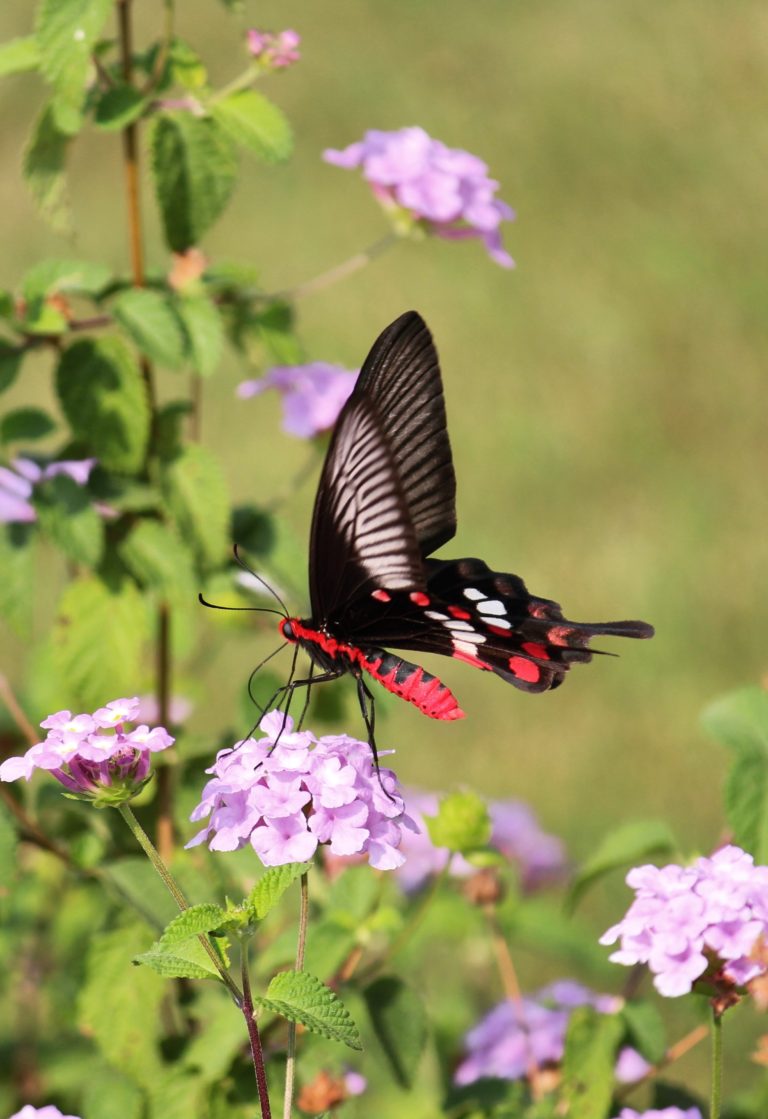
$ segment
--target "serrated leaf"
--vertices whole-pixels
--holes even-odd
[[[160,597],[174,600],[195,599],[192,555],[175,531],[158,520],[142,519],[137,522],[118,546],[118,553],[128,569],[140,584],[156,592]]]
[[[116,696],[135,694],[144,671],[144,645],[149,636],[146,610],[140,594],[132,584],[125,582],[119,591],[111,591],[95,576],[77,578],[67,586],[59,602],[53,632],[54,664],[71,690],[74,708],[76,699],[86,711]]]
[[[363,993],[373,1028],[391,1067],[395,1080],[405,1089],[411,1088],[427,1039],[427,1015],[422,1001],[415,991],[396,976],[383,976],[367,987]]]
[[[285,116],[277,106],[262,94],[252,90],[241,90],[216,101],[212,109],[213,114],[236,144],[254,153],[264,162],[270,164],[285,160],[290,156],[293,146],[292,131]]]
[[[201,934],[216,930],[227,922],[228,918],[225,910],[213,903],[203,903],[191,907],[178,914],[166,927],[160,939],[159,944],[163,950],[194,938]]]
[[[609,872],[631,864],[635,864],[638,860],[671,855],[677,850],[677,842],[666,822],[654,820],[630,821],[618,827],[603,838],[597,849],[582,865],[575,877],[569,894],[568,905],[573,909],[586,891],[595,881]]]
[[[176,303],[176,308],[182,322],[187,338],[188,356],[194,370],[202,376],[207,377],[214,372],[221,357],[224,339],[223,323],[218,309],[212,301],[204,296],[185,296]]]
[[[82,1084],[82,1111],[84,1119],[142,1119],[144,1111],[144,1093],[134,1081],[123,1075],[114,1067],[108,1066],[101,1069],[90,1069]]]
[[[167,243],[172,250],[182,252],[198,243],[226,206],[234,187],[237,163],[233,142],[213,118],[200,118],[188,113],[159,115],[152,132],[152,167],[156,192]]]
[[[40,62],[40,55],[36,39],[33,35],[14,39],[0,45],[0,77],[36,69]]]
[[[436,817],[427,817],[426,822],[431,840],[437,846],[447,848],[452,851],[465,852],[487,845],[490,838],[492,825],[485,800],[473,793],[455,793],[441,798]]]
[[[630,1039],[633,1045],[647,1061],[654,1065],[660,1063],[666,1055],[666,1031],[664,1021],[658,1009],[653,1003],[643,1000],[635,1000],[626,1002],[621,1012],[627,1027]]]
[[[309,871],[312,863],[294,863],[273,867],[268,869],[249,893],[244,902],[251,920],[261,920],[275,907],[288,888],[303,874]]]
[[[111,308],[114,317],[141,351],[154,361],[171,369],[178,369],[184,364],[185,352],[184,337],[178,317],[167,295],[153,290],[132,288],[122,292],[112,303]]]
[[[176,38],[171,44],[168,57],[168,67],[171,84],[177,84],[188,90],[203,90],[207,83],[207,71],[199,55],[183,40]]]
[[[156,1046],[160,1022],[159,1007],[165,992],[165,983],[148,969],[139,969],[131,964],[132,957],[149,939],[142,926],[132,925],[108,931],[100,930],[99,935],[91,938],[87,953],[86,978],[78,999],[78,1024],[99,1048],[106,1060],[145,1086],[149,1086],[160,1071],[161,1064]]]
[[[173,950],[163,951],[155,948],[134,957],[134,962],[150,968],[157,974],[166,978],[188,978],[203,979],[214,978],[220,981],[220,976],[199,942],[195,940],[175,947]]]
[[[36,530],[28,524],[0,524],[0,570],[2,574],[0,581],[0,615],[20,633],[28,632],[30,627],[34,600],[35,576],[32,544]]]
[[[64,553],[68,559],[93,568],[97,566],[103,553],[105,538],[104,522],[93,506],[88,492],[71,478],[62,474],[49,479],[35,488],[34,501],[41,529]]]
[[[179,532],[195,551],[203,568],[214,566],[223,560],[227,552],[229,507],[225,481],[217,460],[205,448],[193,444],[164,468],[162,479],[162,487],[169,509]]]
[[[106,266],[96,262],[78,260],[53,258],[40,261],[25,274],[22,286],[22,293],[26,302],[59,292],[72,292],[92,295],[98,293],[110,280],[111,272]]]
[[[39,408],[28,406],[14,409],[6,413],[0,420],[0,442],[7,443],[18,441],[28,442],[43,438],[55,430],[56,426],[55,422],[46,412]]]
[[[79,340],[67,348],[61,357],[56,373],[56,387],[63,411],[74,432],[96,456],[102,466],[121,472],[138,471],[143,463],[149,432],[149,409],[145,384],[134,356],[122,340],[112,335],[100,338]]]
[[[762,865],[768,862],[768,755],[761,752],[745,752],[734,760],[725,781],[724,798],[726,815],[734,843],[753,855],[756,863]]]
[[[5,391],[15,382],[25,352],[23,348],[13,346],[0,338],[0,393]]]
[[[707,707],[700,718],[705,729],[727,745],[741,753],[760,753],[768,757],[768,692],[757,686],[738,690],[719,699]]]
[[[41,0],[36,23],[36,40],[40,54],[40,71],[54,89],[52,105],[56,125],[63,133],[74,134],[81,128],[87,89],[87,79],[92,64],[90,55],[113,8],[112,0]]]
[[[265,996],[255,1000],[259,1006],[272,1011],[291,1021],[298,1022],[311,1032],[341,1043],[358,1050],[362,1049],[358,1031],[350,1015],[337,995],[317,978],[307,972],[285,971],[277,974],[270,983]]]
[[[116,85],[102,92],[96,102],[94,124],[105,131],[116,131],[124,128],[142,116],[150,103],[141,91],[130,85]]]
[[[68,199],[65,170],[67,153],[71,138],[56,127],[51,104],[43,109],[37,120],[30,136],[29,142],[24,151],[22,169],[24,178],[33,199],[41,215],[57,233],[67,234],[71,230],[72,217]]]
[[[563,1064],[562,1098],[569,1106],[568,1119],[607,1119],[612,1099],[616,1053],[624,1028],[623,1020],[617,1015],[601,1014],[589,1006],[574,1010],[568,1025]]]

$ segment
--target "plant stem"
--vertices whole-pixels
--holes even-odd
[[[285,1093],[284,1100],[283,1119],[290,1119],[292,1108],[295,1068],[296,1034],[296,1023],[289,1021],[287,1051]],[[306,872],[301,876],[301,894],[299,924],[296,958],[296,971],[302,971],[304,964],[309,907],[308,888],[308,876]]]
[[[156,695],[158,711],[158,723],[167,728],[169,721],[170,683],[170,641],[171,615],[168,603],[162,603],[158,606],[156,653]],[[156,830],[158,848],[164,860],[169,861],[172,856],[175,841],[173,817],[174,768],[168,764],[158,768],[158,812]]]
[[[35,745],[40,741],[40,737],[21,707],[6,676],[0,672],[0,698],[5,704],[16,725],[28,743],[30,747]]]
[[[710,1106],[709,1119],[720,1119],[722,1095],[722,1069],[723,1061],[722,1038],[722,1014],[713,1006],[712,1017],[712,1068]]]
[[[654,1078],[668,1066],[681,1058],[709,1035],[710,1029],[709,1024],[700,1024],[687,1033],[673,1045],[669,1047],[663,1059],[653,1066],[639,1079],[619,1088],[616,1093],[616,1101],[621,1102],[638,1088]]]
[[[123,162],[128,208],[129,242],[133,282],[136,287],[143,287],[145,278],[140,198],[138,142],[138,128],[135,121],[122,129],[123,147]],[[132,33],[131,12],[132,0],[118,0],[118,16],[121,62],[123,79],[126,85],[131,84],[133,74],[132,53]]]
[[[230,95],[252,86],[259,76],[258,72],[253,66],[249,66],[248,68],[220,89],[215,92],[207,101],[208,106],[213,105]]]
[[[269,295],[268,300],[283,300],[291,302],[324,289],[354,273],[369,264],[386,250],[401,240],[401,235],[395,231],[390,232],[365,249],[339,264],[313,278],[294,287]]]
[[[259,1097],[262,1119],[271,1119],[271,1112],[268,1094],[262,1046],[257,1023],[254,1016],[252,996],[248,971],[247,944],[242,940],[241,947],[241,978],[243,993],[241,1007],[247,1027]]]

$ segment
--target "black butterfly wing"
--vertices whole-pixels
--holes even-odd
[[[355,388],[339,416],[323,468],[313,514],[310,544],[310,600],[315,622],[346,621],[348,610],[357,599],[366,600],[373,590],[424,589],[423,557],[455,533],[455,480],[448,437],[439,364],[430,333],[419,315],[409,311],[389,326],[377,340],[363,366]]]

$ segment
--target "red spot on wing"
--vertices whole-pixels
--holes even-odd
[[[535,618],[544,618],[549,617],[547,607],[543,603],[531,602],[528,607],[528,611],[531,616]]]
[[[573,633],[572,628],[567,626],[553,626],[547,632],[547,639],[551,644],[559,646],[567,646]]]
[[[417,606],[426,607],[430,605],[430,599],[428,595],[422,592],[412,592],[409,596],[410,600]]]
[[[489,666],[485,664],[476,656],[454,648],[454,650],[451,655],[455,659],[462,661],[482,670],[490,670]]]
[[[485,627],[488,632],[501,637],[509,637],[511,631],[509,629],[491,624],[486,623]]]
[[[523,651],[533,657],[543,660],[547,660],[550,658],[546,647],[540,644],[532,642],[527,642],[522,645]]]
[[[391,601],[391,596],[386,590],[378,589],[371,592],[371,596],[378,601],[387,603]]]
[[[540,674],[539,668],[532,662],[518,655],[509,658],[509,667],[511,672],[520,679],[531,683],[535,683],[539,680]]]
[[[447,607],[448,613],[454,618],[460,620],[467,620],[471,619],[471,614],[460,607],[453,605]]]

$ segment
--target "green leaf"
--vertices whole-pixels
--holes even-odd
[[[221,998],[221,990],[210,985],[199,989],[194,1008],[195,1018],[206,1026],[204,1030],[198,1031],[185,1048],[183,1058],[184,1067],[198,1070],[206,1083],[215,1084],[224,1079],[235,1056],[242,1050],[243,1038],[243,1020],[229,999]],[[215,1044],[210,1043],[215,1037]]]
[[[726,816],[732,833],[733,842],[753,855],[756,863],[762,865],[768,862],[768,755],[757,752],[744,752],[734,760],[726,779],[724,794]]]
[[[122,340],[112,335],[96,339],[82,339],[69,346],[62,355],[56,373],[56,387],[63,411],[77,437],[83,440],[104,467],[121,472],[136,472],[143,464],[149,432],[149,409],[145,384],[135,358]]]
[[[206,378],[214,372],[221,357],[224,339],[223,323],[218,309],[212,301],[204,296],[185,296],[176,303],[176,309],[181,319],[187,338],[189,358],[195,371]]]
[[[491,822],[485,801],[474,793],[453,793],[441,799],[436,817],[427,817],[426,822],[431,840],[437,846],[464,853],[488,844],[491,833]]]
[[[756,686],[738,690],[723,697],[707,707],[701,717],[704,728],[727,745],[740,753],[761,753],[768,758],[768,691]]]
[[[150,1104],[148,1119],[192,1119],[192,1117],[208,1117],[209,1111],[203,1096],[205,1084],[199,1076],[176,1067],[165,1065],[161,1073],[155,1077],[148,1089]]]
[[[212,109],[213,114],[237,145],[255,153],[263,162],[270,164],[285,160],[290,156],[293,146],[292,131],[285,116],[277,106],[263,95],[253,90],[243,90],[231,94],[216,102]]]
[[[0,77],[36,69],[40,62],[40,56],[36,38],[31,36],[14,39],[0,45]]]
[[[142,116],[149,104],[149,100],[137,89],[129,85],[118,85],[110,88],[100,94],[96,102],[94,124],[105,131],[116,131],[124,128]]]
[[[355,928],[363,923],[380,901],[381,895],[381,883],[371,872],[369,866],[364,866],[349,866],[333,881],[329,893],[326,908],[326,915],[331,919]]]
[[[69,560],[95,568],[100,561],[104,550],[105,536],[104,522],[93,506],[90,494],[72,478],[62,474],[46,480],[36,487],[34,499],[41,529],[64,553]]]
[[[179,532],[195,551],[203,568],[215,566],[223,560],[227,551],[229,508],[225,480],[217,460],[201,445],[192,445],[164,468],[162,479],[162,488],[171,514]]]
[[[167,891],[146,857],[137,855],[119,858],[104,864],[102,868],[111,887],[111,893],[117,892],[122,905],[127,905],[136,910],[150,926],[160,932],[173,918],[177,910]]]
[[[209,957],[198,941],[196,940],[177,946],[171,950],[163,950],[155,948],[134,957],[134,963],[149,967],[157,974],[166,978],[189,978],[202,979],[213,978],[220,980],[219,974]]]
[[[261,920],[275,907],[285,892],[299,877],[310,869],[312,863],[293,863],[269,868],[252,889],[245,900],[245,904],[251,920]]]
[[[570,1119],[607,1119],[611,1103],[614,1078],[613,1074],[617,1049],[625,1027],[620,1015],[601,1014],[591,1007],[582,1007],[575,1010],[570,1019],[567,1032],[563,1065],[562,1098],[569,1106],[567,1114]]]
[[[191,402],[187,400],[176,400],[167,403],[158,409],[155,419],[153,438],[153,448],[162,460],[168,461],[174,459],[184,450],[183,423],[193,410]]]
[[[167,295],[152,290],[131,288],[124,291],[114,300],[111,309],[115,319],[125,330],[140,350],[153,360],[172,369],[178,369],[184,364],[185,354],[184,337],[178,317]]]
[[[87,710],[119,695],[136,694],[145,671],[144,644],[149,637],[146,611],[140,594],[132,584],[125,582],[119,591],[111,591],[97,577],[88,576],[74,579],[66,588],[59,603],[53,631],[54,666],[61,674],[72,692],[74,708],[76,699]]]
[[[575,877],[569,894],[568,905],[573,908],[592,884],[609,872],[644,859],[672,855],[677,849],[677,844],[674,836],[666,823],[656,820],[630,821],[621,825],[603,838],[597,849],[582,865]]]
[[[142,1119],[144,1112],[144,1095],[140,1088],[134,1081],[123,1075],[114,1067],[107,1066],[99,1070],[90,1069],[82,1084],[82,1109],[83,1119]]]
[[[172,250],[181,252],[198,243],[226,206],[234,187],[237,165],[234,145],[224,130],[211,118],[199,118],[187,112],[173,115],[165,114],[158,117],[152,132],[152,165],[156,192],[167,243]]]
[[[362,1046],[357,1029],[350,1015],[336,994],[316,977],[307,972],[285,971],[277,974],[268,985],[266,996],[255,1000],[262,1007],[278,1014],[290,1021],[301,1023],[309,1031],[359,1050]]]
[[[0,442],[7,443],[18,441],[34,441],[45,437],[55,430],[56,426],[55,422],[46,412],[39,408],[29,406],[14,409],[6,413],[0,420]]]
[[[30,301],[59,292],[71,292],[92,295],[97,294],[110,280],[111,273],[107,267],[97,262],[54,258],[40,261],[27,272],[23,280],[22,291],[25,300]]]
[[[65,171],[67,153],[71,138],[56,126],[52,108],[49,103],[42,111],[36,122],[23,155],[23,176],[33,199],[41,215],[50,225],[55,232],[66,234],[70,232],[72,225],[72,218],[69,204]]]
[[[25,352],[23,348],[14,346],[0,338],[0,392],[6,391],[15,382]]]
[[[158,593],[162,598],[176,601],[195,598],[192,556],[183,541],[173,529],[157,520],[141,519],[133,526],[118,547],[118,553],[128,569],[140,584]]]
[[[38,12],[36,27],[36,39],[40,53],[40,70],[53,89],[52,107],[57,128],[67,134],[75,134],[82,125],[92,51],[113,8],[113,0],[42,0]]]
[[[256,322],[258,336],[266,351],[270,362],[277,364],[300,364],[304,359],[304,351],[294,332],[295,318],[293,309],[287,304],[277,302],[272,304],[258,315]]]
[[[163,950],[219,928],[227,923],[228,919],[226,911],[216,904],[210,903],[203,903],[191,907],[180,913],[166,926],[159,943]]]
[[[160,1070],[161,1064],[156,1046],[160,1022],[160,1004],[165,992],[165,984],[148,969],[136,969],[130,960],[148,939],[146,931],[138,924],[106,931],[101,929],[98,936],[91,937],[87,952],[86,979],[80,991],[78,1003],[78,1025],[98,1047],[108,1062],[144,1085],[150,1085]]]
[[[2,574],[0,581],[0,613],[20,634],[28,633],[31,624],[35,590],[35,566],[32,546],[35,530],[28,524],[0,524],[0,570]]]
[[[181,85],[184,89],[201,91],[205,88],[208,80],[206,69],[199,55],[183,40],[176,38],[172,43],[169,51],[168,62],[169,75],[171,84]]]
[[[633,1045],[647,1061],[654,1065],[660,1063],[667,1053],[665,1023],[656,1005],[646,1000],[627,1001],[621,1012],[627,1027],[630,1039]]]
[[[411,987],[395,976],[383,976],[368,986],[363,993],[374,1031],[390,1064],[395,1079],[403,1088],[410,1089],[413,1085],[415,1076],[427,1039],[427,1016],[422,1000]]]

